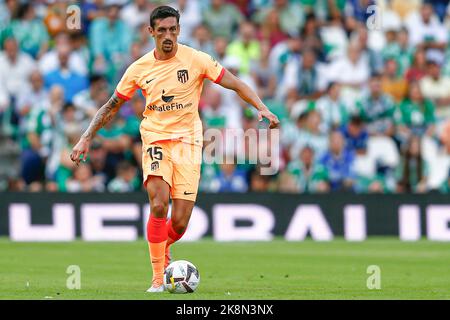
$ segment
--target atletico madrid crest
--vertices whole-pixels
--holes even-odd
[[[189,79],[188,72],[186,69],[182,69],[184,70],[179,70],[177,71],[178,81],[180,81],[182,83],[186,83],[188,80]]]

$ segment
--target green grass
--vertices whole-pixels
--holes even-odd
[[[68,243],[16,243],[0,239],[0,299],[450,299],[450,244],[425,241],[407,243],[391,238],[373,238],[364,242],[350,243],[340,239],[329,242],[286,242],[282,240],[256,243],[219,243],[208,240],[192,243],[177,243],[173,250],[174,258],[190,260],[198,267],[201,275],[201,283],[196,293],[183,295],[165,293],[158,295],[145,294],[152,278],[146,242],[142,241],[127,243],[90,243],[79,241]],[[81,290],[70,290],[66,288],[66,270],[69,265],[78,265],[81,269]],[[381,290],[367,290],[366,281],[369,276],[366,272],[368,265],[378,265],[381,269]]]

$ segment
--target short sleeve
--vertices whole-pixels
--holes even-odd
[[[135,73],[133,70],[132,66],[131,66],[127,68],[127,69],[118,84],[115,91],[116,95],[120,98],[124,100],[130,100],[134,94],[138,87],[135,80]]]
[[[201,70],[201,75],[207,78],[216,83],[220,82],[225,72],[225,69],[218,61],[208,54],[200,51],[198,51],[196,60],[196,64],[200,66]]]

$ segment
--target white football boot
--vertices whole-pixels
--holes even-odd
[[[150,293],[161,293],[165,291],[164,285],[162,285],[155,287],[153,285],[145,292]]]
[[[153,280],[152,282],[152,286],[145,292],[152,293],[160,293],[165,291],[165,288],[162,280],[161,282]]]

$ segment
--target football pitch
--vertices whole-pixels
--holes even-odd
[[[78,241],[66,243],[18,243],[2,238],[0,242],[0,299],[7,299],[211,299],[432,299],[450,299],[450,244],[423,240],[411,243],[403,242],[393,238],[371,238],[367,241],[354,243],[339,239],[329,242],[314,242],[310,240],[302,242],[289,242],[279,239],[269,242],[252,242],[220,243],[210,240],[188,243],[177,243],[173,249],[174,258],[189,260],[199,268],[201,280],[198,290],[191,294],[178,295],[167,293],[152,295],[144,292],[150,286],[151,272],[146,241],[119,243],[99,243]],[[71,275],[65,272],[70,265],[78,265],[81,271],[81,290],[71,290],[66,287],[66,280]],[[370,265],[378,265],[380,272],[381,288],[369,290],[366,282],[373,274],[367,272]]]

